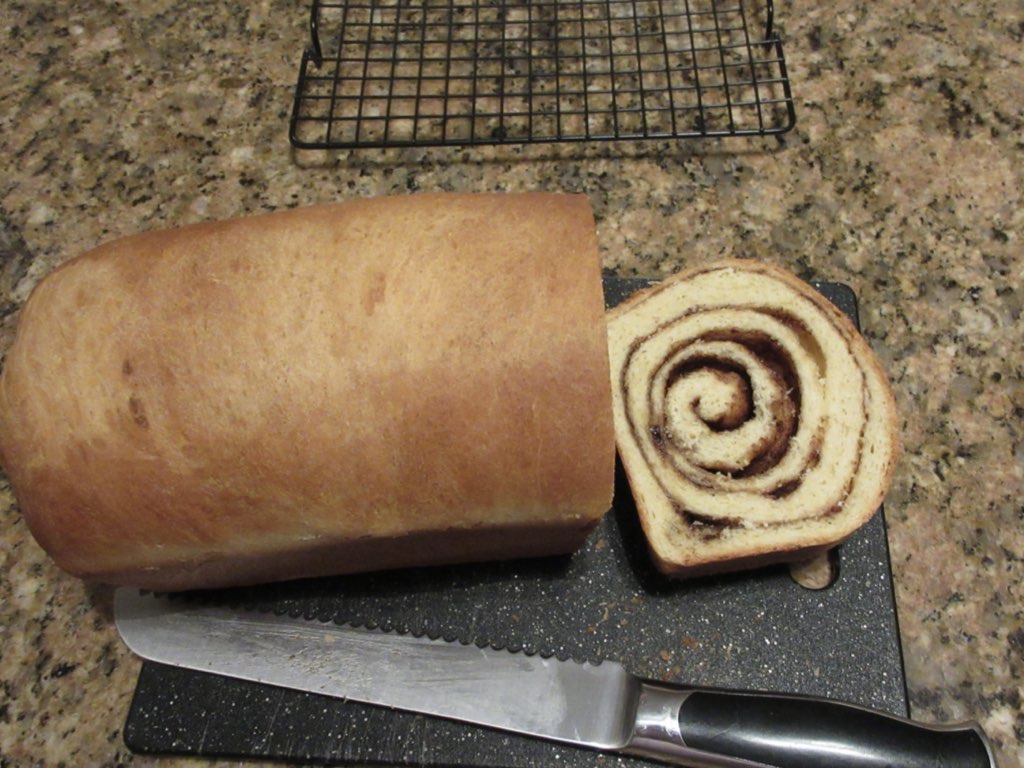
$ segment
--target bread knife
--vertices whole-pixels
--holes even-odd
[[[711,768],[996,768],[993,749],[979,724],[928,725],[854,705],[813,697],[685,687],[640,679],[615,662],[586,663],[278,615],[120,588],[115,593],[115,622],[127,647],[146,660],[208,673],[424,714],[602,751],[638,756],[671,765]]]

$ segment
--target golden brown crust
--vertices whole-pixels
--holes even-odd
[[[563,555],[580,548],[593,528],[592,521],[584,518],[576,528],[560,520],[547,524],[528,524],[514,523],[466,529],[452,529],[343,540],[297,548],[239,553],[228,559],[199,560],[164,566],[149,566],[126,571],[90,574],[90,579],[101,582],[129,583],[143,589],[170,591],[289,580],[313,575],[330,575],[494,560]]]
[[[394,540],[436,542],[448,532],[461,543],[458,560],[549,553],[549,544],[510,536],[507,552],[495,552],[489,531],[546,528],[571,532],[551,539],[569,547],[598,521],[610,504],[614,455],[599,256],[589,204],[580,195],[523,195],[418,195],[346,202],[136,236],[109,243],[64,265],[41,283],[26,304],[0,383],[0,450],[26,520],[41,545],[70,573],[118,582],[151,568],[175,588],[206,586],[204,574],[215,574],[217,584],[362,570],[375,565],[375,546],[385,567],[399,566]],[[409,553],[410,564],[438,559]]]
[[[864,524],[879,507],[890,482],[897,451],[897,420],[892,392],[878,360],[848,318],[809,285],[782,269],[760,261],[728,260],[688,270],[639,293],[609,313],[609,337],[617,443],[654,560],[660,570],[673,576],[690,576],[802,559],[834,546]]]

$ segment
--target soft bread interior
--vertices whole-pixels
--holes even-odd
[[[845,539],[873,516],[887,490],[897,450],[895,406],[889,383],[873,352],[847,317],[810,286],[779,267],[755,261],[731,260],[685,271],[632,297],[609,313],[609,341],[616,440],[654,560],[665,573],[684,576],[803,559]]]

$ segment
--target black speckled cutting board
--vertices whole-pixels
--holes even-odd
[[[809,590],[794,583],[786,566],[693,581],[669,581],[651,567],[626,481],[620,470],[612,509],[583,549],[571,556],[538,560],[412,570],[296,582],[230,591],[230,598],[294,614],[406,629],[419,633],[573,657],[616,659],[641,676],[708,686],[779,691],[824,696],[906,715],[907,701],[884,523],[881,513],[838,549],[838,579],[825,590]],[[608,756],[421,716],[144,663],[124,729],[125,744],[134,752],[328,764],[510,768],[647,765],[643,760]],[[846,286],[822,282],[815,286],[857,322],[857,299]],[[644,281],[606,278],[606,297],[610,306],[643,285]]]

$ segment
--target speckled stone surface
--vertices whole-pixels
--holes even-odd
[[[994,739],[1003,768],[1024,765],[1024,564],[1024,336],[1021,332],[1024,162],[1024,24],[1020,0],[783,2],[777,9],[797,102],[799,125],[783,139],[366,152],[293,152],[287,142],[287,119],[308,13],[306,3],[265,0],[240,5],[169,1],[72,3],[14,2],[4,4],[0,54],[6,74],[0,86],[0,355],[8,348],[22,303],[38,280],[63,261],[104,240],[135,231],[356,196],[423,190],[561,190],[586,192],[595,208],[605,267],[622,273],[656,275],[723,256],[759,257],[788,266],[802,276],[848,282],[861,297],[863,329],[891,375],[901,410],[904,451],[886,507],[913,715],[925,721],[978,718]],[[57,571],[27,534],[6,479],[0,481],[0,765],[171,765],[127,753],[120,734],[138,665],[116,639],[107,589],[89,588]]]

